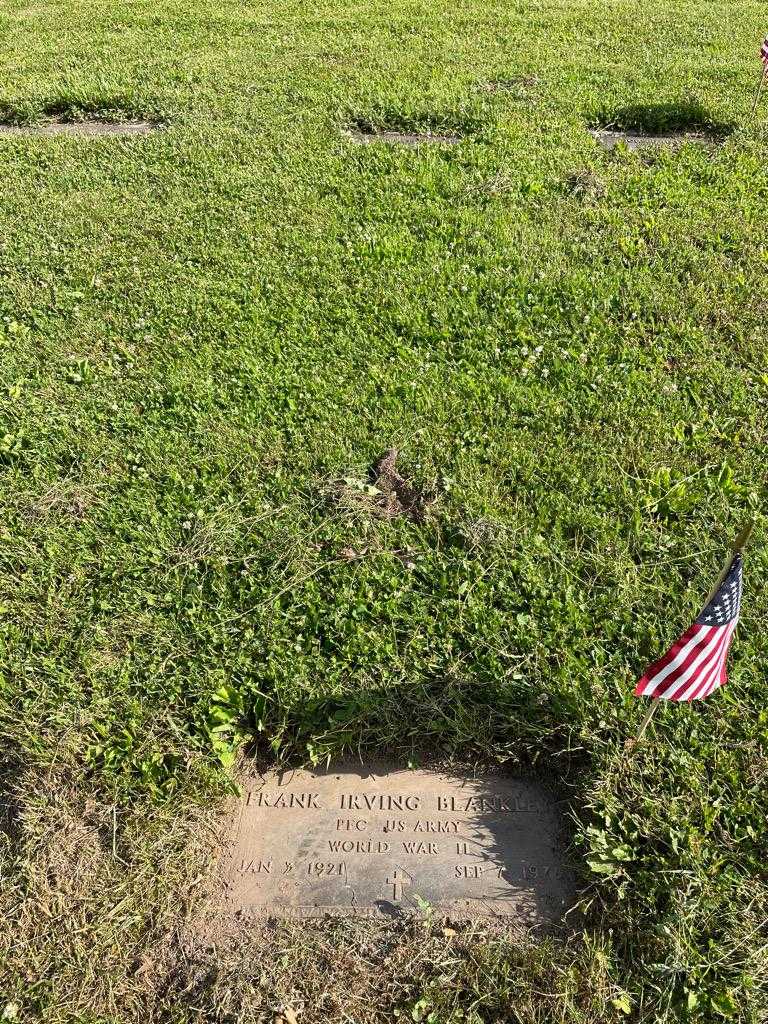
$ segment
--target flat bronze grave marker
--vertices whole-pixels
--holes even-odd
[[[145,121],[110,122],[93,120],[77,121],[63,121],[56,119],[48,119],[28,124],[0,124],[0,135],[21,136],[56,136],[60,135],[78,137],[115,136],[126,136],[146,135],[158,130],[158,125]]]
[[[410,771],[379,765],[372,769],[344,768],[326,772],[295,771],[264,776],[245,782],[222,866],[225,879],[224,909],[246,915],[299,918],[323,916],[371,916],[435,910],[457,918],[498,917],[528,927],[558,922],[573,900],[573,879],[563,857],[563,818],[554,798],[538,783],[501,777],[463,778],[427,770]]]
[[[437,134],[429,132],[412,132],[389,130],[363,131],[351,128],[347,133],[348,137],[356,144],[363,145],[382,143],[415,147],[426,144],[451,145],[458,145],[462,140],[461,136],[454,134]]]
[[[705,145],[712,142],[712,138],[700,133],[679,132],[659,133],[645,133],[637,131],[631,131],[594,129],[590,133],[594,138],[605,150],[612,150],[619,145],[625,145],[629,151],[634,151],[650,148],[674,148],[686,143],[692,143],[698,145]]]

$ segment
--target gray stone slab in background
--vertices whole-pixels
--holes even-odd
[[[386,143],[411,147],[429,144],[456,145],[462,141],[461,136],[454,134],[440,134],[409,132],[386,130],[368,132],[359,130],[349,130],[347,134],[352,141],[358,144],[363,145],[378,143]]]
[[[620,144],[624,144],[631,151],[647,148],[676,147],[684,143],[692,143],[700,145],[712,142],[711,138],[706,135],[680,132],[661,134],[650,134],[628,131],[594,130],[590,133],[604,149],[611,150]]]
[[[157,130],[158,125],[145,121],[116,122],[84,121],[62,121],[51,119],[49,120],[21,125],[0,124],[0,136],[5,135],[28,136],[28,137],[61,135],[83,137],[126,135],[145,135]]]
[[[231,837],[222,866],[226,881],[224,911],[298,919],[325,915],[372,916],[424,911],[429,907],[456,918],[497,917],[528,927],[557,922],[573,901],[573,880],[563,858],[562,817],[553,797],[540,784],[500,777],[465,779],[428,770],[410,771],[378,765],[373,769],[338,770],[330,773],[299,771],[265,777],[246,783],[233,820]]]

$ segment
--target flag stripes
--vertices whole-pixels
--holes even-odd
[[[635,690],[635,695],[680,702],[704,699],[727,681],[727,657],[739,617],[743,582],[741,554],[736,553],[724,577],[695,623],[684,632],[664,656],[646,669]]]

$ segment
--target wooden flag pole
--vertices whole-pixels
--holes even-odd
[[[639,743],[643,736],[649,723],[659,706],[661,702],[659,699],[652,699],[649,707],[641,723],[635,738],[635,743]]]
[[[712,589],[710,591],[705,602],[705,606],[712,599],[727,575],[734,557],[739,552],[744,548],[749,539],[754,528],[754,522],[748,521],[735,538],[727,555],[720,574]]]
[[[748,521],[737,535],[731,546],[718,579],[710,591],[704,603],[705,607],[713,597],[726,577],[736,554],[742,550],[748,541],[753,531],[754,525],[753,521]],[[652,698],[650,705],[643,718],[635,738],[635,744],[641,740],[652,718],[661,702],[660,698]]]
[[[750,117],[755,115],[758,105],[768,74],[768,65],[765,65],[762,70],[755,95]]]

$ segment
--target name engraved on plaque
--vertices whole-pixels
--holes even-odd
[[[255,915],[303,917],[333,914],[356,916],[421,911],[428,907],[459,917],[496,916],[528,926],[558,921],[572,901],[573,881],[563,856],[563,817],[552,795],[535,782],[498,777],[464,779],[426,770],[406,771],[377,764],[375,771],[295,772],[283,776],[271,775],[244,787],[223,868],[227,883],[227,907]]]

